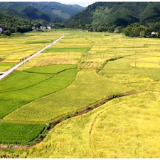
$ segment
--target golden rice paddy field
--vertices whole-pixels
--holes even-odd
[[[26,67],[22,66],[13,73],[0,82],[0,144],[0,157],[41,158],[160,158],[159,147],[160,149],[160,130],[159,126],[160,118],[160,43],[160,39],[138,38],[131,38],[118,34],[89,32],[78,30],[57,30],[45,32],[31,32],[22,37],[0,39],[0,57],[2,61],[0,63],[0,71],[6,70],[24,58],[32,54],[38,50],[38,46],[42,48],[65,33],[65,37],[55,44],[30,61],[26,63]],[[58,125],[56,121],[60,119],[62,120]],[[5,145],[9,147],[9,149],[5,148]],[[19,150],[14,150],[15,146]],[[52,124],[56,125],[52,128]],[[37,139],[41,141],[34,140]]]

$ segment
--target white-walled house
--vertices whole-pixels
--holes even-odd
[[[51,29],[51,26],[47,26],[47,29]]]
[[[4,31],[4,30],[1,26],[0,28],[0,33],[1,35]]]
[[[32,27],[32,30],[35,30],[36,28],[37,27]]]
[[[46,27],[42,26],[40,26],[40,29],[46,29]]]
[[[151,35],[156,35],[156,33],[155,32],[151,32]]]

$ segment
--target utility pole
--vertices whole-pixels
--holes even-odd
[[[135,52],[135,67],[136,69],[136,65],[137,57],[137,52]]]
[[[39,44],[38,46],[38,53],[39,51]],[[39,59],[40,57],[40,52],[39,54]]]
[[[25,53],[24,56],[24,71],[26,69],[25,62]]]

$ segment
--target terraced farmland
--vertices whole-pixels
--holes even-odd
[[[160,68],[160,43],[159,39],[129,38],[122,35],[105,33],[93,33],[77,30],[61,30],[41,33],[33,32],[26,34],[23,42],[21,38],[6,39],[8,43],[17,42],[25,43],[28,50],[33,45],[41,44],[43,46],[53,36],[58,38],[63,33],[65,33],[65,37],[33,59],[26,63],[26,67],[22,66],[6,78],[0,81],[0,113],[1,123],[3,130],[1,143],[8,143],[25,145],[32,144],[34,139],[40,137],[35,143],[42,142],[30,148],[28,151],[19,152],[18,156],[14,150],[12,154],[7,150],[0,152],[0,156],[14,157],[47,158],[131,158],[159,158],[159,129],[159,116]],[[13,137],[17,134],[16,131],[20,129],[25,135],[19,138],[12,138],[6,141],[3,133],[9,133],[13,128],[4,127],[12,125],[15,126],[13,130]],[[12,55],[5,54],[14,49],[8,48],[8,52],[3,49],[4,60],[0,62],[0,66],[4,63],[8,65],[7,59]],[[13,58],[12,64],[17,63],[19,57],[23,58],[24,54],[12,54]],[[29,132],[31,125],[35,134]],[[39,39],[35,40],[36,35]]]

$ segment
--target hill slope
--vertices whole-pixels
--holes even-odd
[[[62,22],[68,19],[73,15],[83,10],[84,8],[79,6],[73,5],[64,5],[59,3],[53,2],[0,2],[0,13],[2,13],[11,16],[9,15],[13,15],[16,17],[21,18],[25,18],[41,20],[45,20],[48,22],[52,22],[57,23]]]
[[[89,6],[83,11],[82,12],[75,15],[65,23],[67,27],[76,28],[83,28],[86,24],[99,25],[109,26],[113,25],[120,26],[124,26],[124,27],[132,23],[137,22],[148,22],[159,21],[160,19],[160,2],[98,2]]]

